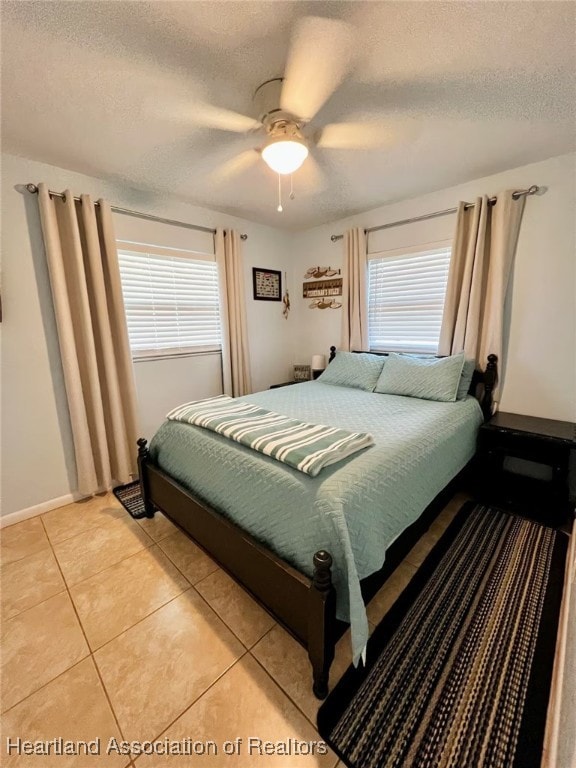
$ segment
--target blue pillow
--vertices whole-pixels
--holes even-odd
[[[463,399],[468,395],[476,365],[474,359],[465,359],[460,380],[456,399],[459,400]]]
[[[456,400],[464,362],[464,353],[444,358],[417,358],[391,353],[377,383],[375,391],[381,393],[399,395],[437,401],[450,402]]]
[[[383,368],[385,361],[384,357],[367,353],[355,353],[342,351],[337,353],[335,358],[327,367],[317,380],[323,383],[361,389],[366,391],[373,392]]]

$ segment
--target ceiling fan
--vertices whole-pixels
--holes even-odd
[[[294,174],[306,161],[315,176],[320,178],[321,172],[311,153],[311,149],[366,149],[390,144],[390,127],[379,123],[335,123],[315,127],[312,122],[322,107],[341,84],[352,68],[354,47],[353,26],[340,20],[309,16],[299,20],[292,35],[284,76],[271,78],[260,85],[254,93],[254,118],[210,105],[196,105],[195,120],[198,124],[227,131],[250,134],[265,134],[263,143],[237,155],[217,170],[215,176],[222,181],[242,171],[261,160],[278,175],[279,202],[278,211],[282,212],[281,191],[281,176]]]

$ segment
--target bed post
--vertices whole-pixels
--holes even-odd
[[[149,518],[154,517],[155,509],[149,498],[149,493],[147,467],[147,463],[149,455],[149,450],[147,446],[147,441],[144,437],[137,440],[138,450],[138,468],[139,472],[140,488],[145,510],[145,516]]]
[[[482,402],[482,409],[485,421],[490,419],[492,415],[493,401],[493,391],[498,379],[497,363],[498,357],[494,354],[489,354],[487,360],[488,360],[484,375],[484,394]]]
[[[336,353],[336,348],[335,346],[331,346],[330,349],[329,361],[327,362],[331,363],[335,357]]]
[[[329,670],[334,657],[335,641],[334,625],[335,621],[335,593],[332,583],[331,575],[332,557],[327,551],[319,550],[313,556],[314,570],[313,577],[309,592],[308,619],[308,653],[313,669],[313,694],[320,699],[324,699],[328,693]]]

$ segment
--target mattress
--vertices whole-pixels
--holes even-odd
[[[311,577],[313,553],[326,548],[333,557],[333,581],[337,592],[337,617],[351,622],[353,656],[357,661],[368,639],[368,626],[359,581],[383,567],[387,549],[404,530],[417,519],[429,503],[466,464],[475,452],[476,434],[483,417],[478,403],[472,396],[452,404],[369,392],[315,381],[266,391],[241,398],[262,407],[309,422],[372,433],[376,445],[325,469],[314,478],[199,427],[172,421],[163,424],[150,443],[151,459],[198,498],[239,525],[303,573]]]

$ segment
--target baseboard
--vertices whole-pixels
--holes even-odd
[[[0,529],[50,511],[59,507],[78,501],[85,497],[75,493],[72,493],[41,503],[37,505],[14,512],[0,517]]]

